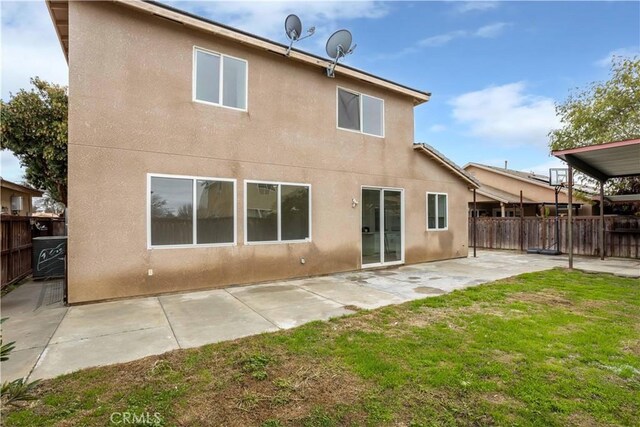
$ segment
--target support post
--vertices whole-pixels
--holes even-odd
[[[600,248],[600,254],[601,260],[604,260],[605,254],[605,235],[604,230],[605,232],[604,213],[604,186],[605,182],[601,180],[600,185],[600,228],[599,232]]]
[[[501,217],[504,218],[505,216],[505,204],[501,202],[500,207],[501,205]]]
[[[559,210],[558,195],[561,187],[556,187],[555,190],[555,228],[556,248],[556,252],[560,254],[560,237],[559,214]]]
[[[473,254],[474,258],[477,257],[476,249],[477,243],[477,236],[476,234],[477,230],[476,226],[478,211],[477,212],[476,193],[476,188],[474,188],[473,191],[473,214],[472,216],[473,220],[472,225],[473,223]]]
[[[569,269],[573,269],[573,195],[572,197],[573,189],[573,169],[571,165],[568,165],[568,221],[567,225],[568,245]]]
[[[524,252],[524,218],[523,199],[523,193],[521,189],[520,192],[520,250]]]

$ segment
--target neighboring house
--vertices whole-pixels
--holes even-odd
[[[414,107],[428,101],[430,95],[340,64],[333,79],[325,75],[329,61],[294,49],[287,58],[285,46],[156,3],[118,0],[110,2],[47,2],[69,66],[68,225],[69,229],[68,292],[70,303],[207,288],[468,256],[468,204],[475,181],[425,145],[413,145]]]
[[[43,192],[24,185],[14,183],[0,178],[1,208],[1,213],[3,214],[22,216],[30,216],[34,212],[32,201],[33,197],[42,197]]]
[[[520,193],[522,190],[522,203],[525,216],[534,216],[555,215],[555,187],[549,185],[549,178],[532,172],[525,172],[475,163],[469,163],[462,168],[480,182],[481,186],[476,192],[477,215],[481,217],[520,217]],[[591,204],[587,201],[578,200],[574,197],[573,206],[575,215],[591,215]],[[568,197],[568,192],[566,188],[562,188],[558,194],[559,215],[567,215]],[[469,205],[469,215],[474,216],[473,205],[472,201]]]

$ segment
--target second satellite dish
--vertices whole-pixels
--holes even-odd
[[[308,35],[301,38],[300,36],[302,33],[302,24],[300,18],[294,14],[289,14],[285,20],[285,32],[287,36],[290,40],[290,44],[286,52],[287,57],[289,55],[292,48],[293,43],[313,35],[315,31],[315,27],[312,27],[307,31]]]
[[[343,29],[337,31],[330,36],[326,44],[326,51],[329,57],[334,59],[333,63],[327,68],[327,77],[334,77],[334,71],[337,64],[340,59],[341,58],[352,53],[357,45],[351,46],[352,42],[352,35],[347,29]]]

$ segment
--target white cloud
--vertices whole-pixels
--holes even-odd
[[[9,93],[16,93],[20,88],[30,89],[29,79],[37,76],[54,83],[66,85],[68,80],[68,74],[66,62],[52,24],[45,2],[8,2],[2,1],[0,4],[2,37],[1,48],[2,69],[1,74],[2,98],[8,101]]]
[[[486,25],[472,31],[466,30],[458,30],[445,33],[428,37],[419,41],[415,46],[422,47],[437,47],[442,46],[454,40],[467,37],[472,38],[494,38],[502,34],[505,29],[511,25],[508,23],[499,22],[487,25]]]
[[[18,183],[22,181],[24,170],[21,168],[19,160],[15,157],[11,151],[7,150],[2,150],[0,153],[0,175],[4,179]]]
[[[500,23],[496,23],[484,26],[478,29],[474,34],[476,37],[485,38],[494,38],[502,34],[503,30],[509,26],[510,24],[502,22],[498,22]]]
[[[466,93],[453,99],[450,103],[453,107],[453,116],[457,122],[468,127],[468,132],[472,135],[494,142],[510,146],[520,146],[527,145],[546,146],[548,141],[548,133],[559,126],[559,120],[555,113],[554,101],[549,98],[537,96],[525,93],[526,86],[524,82],[518,82],[499,86],[493,86],[477,91]]]
[[[595,62],[595,65],[602,67],[608,67],[611,65],[613,57],[627,57],[631,58],[633,57],[640,56],[640,47],[637,46],[633,47],[628,47],[616,49],[610,52],[604,57]]]
[[[495,1],[465,1],[463,2],[457,2],[455,10],[461,13],[471,12],[476,11],[485,11],[497,8],[499,6],[499,2]]]
[[[421,47],[435,47],[444,45],[455,39],[467,36],[468,32],[463,30],[459,30],[433,36],[420,40],[417,44]]]
[[[447,128],[447,127],[441,124],[435,124],[430,127],[429,126],[429,131],[432,132],[442,132],[446,130]]]

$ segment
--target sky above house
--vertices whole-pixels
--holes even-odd
[[[344,63],[413,88],[431,92],[433,99],[415,109],[415,141],[429,143],[461,166],[469,162],[500,166],[507,160],[509,168],[547,174],[549,169],[562,163],[549,156],[548,132],[561,125],[555,114],[555,104],[564,101],[572,91],[609,77],[611,59],[614,55],[628,57],[640,56],[640,1],[570,2],[475,1],[413,2],[396,1],[252,2],[247,1],[219,2],[165,1],[172,6],[281,43],[288,43],[283,28],[284,18],[290,13],[298,13],[305,29],[316,26],[315,35],[296,44],[296,48],[326,57],[324,46],[329,35],[338,29],[347,28],[352,32],[357,49]],[[37,76],[58,84],[67,84],[67,67],[44,1],[6,2],[0,2],[2,62],[1,97],[6,101],[21,88],[28,88],[30,77]],[[19,182],[23,173],[16,158],[4,150],[1,155],[1,176]]]

